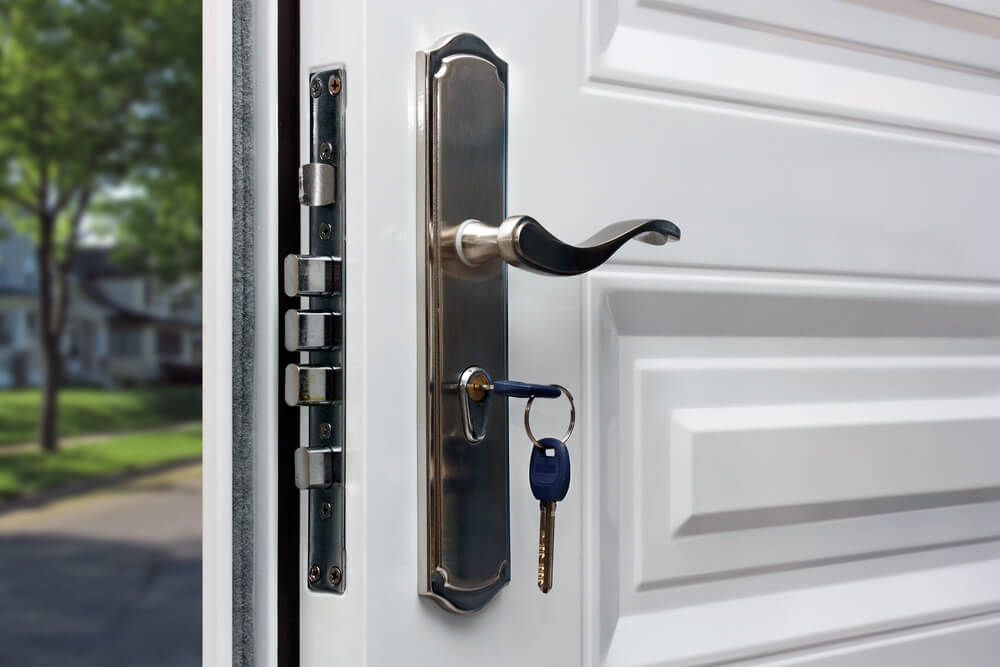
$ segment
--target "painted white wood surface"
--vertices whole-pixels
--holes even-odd
[[[258,287],[255,292],[254,434],[255,457],[254,540],[254,645],[250,651],[260,666],[276,663],[277,622],[276,541],[276,462],[279,445],[274,440],[278,396],[277,357],[277,297],[264,286],[279,284],[276,262],[277,159],[276,138],[276,5],[264,0],[254,0],[252,76],[233,78],[232,5],[206,0],[203,4],[203,142],[204,146],[203,261],[204,342],[203,403],[203,664],[209,666],[233,664],[233,599],[232,388],[232,303],[233,85],[252,88],[255,153],[255,269]]]
[[[204,665],[231,665],[232,661],[232,467],[231,453],[232,431],[231,407],[232,379],[232,9],[229,3],[214,3],[207,0],[203,3],[203,111],[202,134],[204,138],[203,185],[203,247],[202,262],[204,319],[203,324],[203,474],[202,661]]]
[[[1000,188],[1000,46],[979,0],[934,3],[885,0],[731,3],[714,0],[582,0],[578,2],[314,2],[303,2],[302,73],[336,62],[347,65],[347,204],[348,322],[347,595],[302,594],[303,665],[653,665],[740,662],[773,665],[992,665],[1000,648],[1000,474]],[[519,403],[512,407],[512,582],[483,612],[466,618],[450,615],[416,595],[416,409],[405,388],[416,386],[414,52],[455,31],[477,32],[510,64],[509,212],[533,215],[560,237],[576,242],[615,219],[659,214],[680,224],[685,238],[667,249],[629,245],[605,268],[583,278],[557,279],[510,271],[511,376],[564,384],[578,394],[581,428],[572,441],[574,482],[557,518],[555,588],[545,597],[533,580],[538,509],[526,485],[527,444],[519,435]],[[561,430],[565,415],[554,405],[537,412],[537,431]]]

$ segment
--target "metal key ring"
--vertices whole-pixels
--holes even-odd
[[[566,396],[570,404],[570,418],[569,425],[564,435],[560,440],[564,445],[571,436],[575,427],[575,419],[576,417],[574,400],[572,395],[565,387],[555,384],[553,386],[561,390]],[[525,407],[524,418],[524,423],[527,434],[534,446],[544,450],[546,448],[539,443],[532,433],[530,425],[530,410],[535,397],[533,396],[528,399]]]

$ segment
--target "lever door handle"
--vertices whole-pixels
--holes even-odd
[[[607,226],[578,246],[567,244],[557,238],[529,215],[507,217],[498,227],[474,219],[466,220],[455,231],[455,252],[466,266],[475,266],[499,257],[511,265],[542,274],[570,276],[591,271],[605,262],[623,245],[633,238],[652,245],[660,245],[680,239],[680,230],[674,223],[660,219],[641,219],[620,221]]]

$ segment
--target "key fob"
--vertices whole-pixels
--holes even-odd
[[[559,502],[565,497],[568,491],[570,480],[570,460],[568,450],[565,444],[557,438],[543,438],[538,441],[545,449],[533,446],[529,464],[529,480],[532,493],[540,502]]]

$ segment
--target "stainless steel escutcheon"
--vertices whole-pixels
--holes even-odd
[[[681,238],[676,224],[660,219],[628,220],[611,224],[578,246],[564,243],[532,217],[507,213],[508,65],[479,36],[463,33],[446,36],[417,55],[416,112],[418,198],[416,271],[418,376],[418,591],[453,613],[473,613],[485,607],[510,581],[512,571],[510,485],[510,438],[507,400],[473,399],[468,390],[474,385],[498,385],[489,378],[508,378],[508,265],[550,276],[575,276],[599,267],[632,238],[658,246]],[[294,273],[288,290],[324,289],[325,281],[313,278],[312,266],[296,267],[308,280]],[[320,380],[301,390],[301,379],[290,394],[290,400],[325,398]]]
[[[680,239],[680,229],[672,222],[661,219],[637,219],[620,221],[607,226],[577,247],[561,241],[530,216],[521,215],[505,218],[498,227],[474,219],[466,220],[455,231],[455,251],[462,264],[472,267],[499,257],[512,266],[543,274],[569,276],[591,271],[607,261],[620,247],[633,238],[652,245],[660,245]]]

